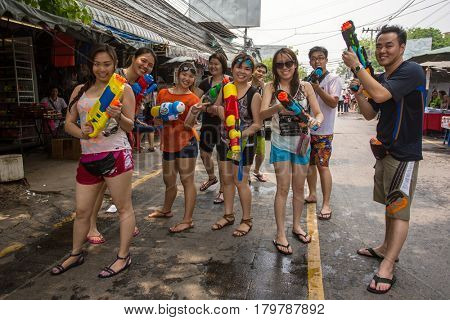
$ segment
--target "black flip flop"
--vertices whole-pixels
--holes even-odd
[[[320,212],[317,216],[319,220],[330,220],[332,215],[332,211],[328,212],[330,213],[324,213]]]
[[[384,256],[379,255],[373,248],[362,248],[364,249],[359,249],[355,252],[359,255],[371,258],[374,258],[381,261],[382,260],[384,259]],[[365,254],[360,251],[362,250],[366,250],[371,254]],[[394,261],[397,262],[399,261],[399,258],[398,258]]]
[[[282,251],[282,250],[278,248],[278,246],[288,249],[289,249],[290,245],[289,242],[287,245],[283,245],[279,243],[278,243],[274,238],[273,243],[275,246],[278,252],[280,252],[282,254],[286,255],[290,255],[294,252],[288,252]]]
[[[378,275],[374,275],[373,279],[375,282],[375,287],[376,287],[378,283],[383,283],[390,284],[390,286],[388,289],[384,290],[377,290],[370,287],[370,283],[367,287],[367,290],[372,293],[377,294],[384,294],[388,292],[396,282],[396,278],[394,275],[392,279],[391,279],[379,277]]]
[[[300,242],[304,244],[308,244],[312,241],[312,237],[311,236],[309,241],[303,241],[301,237],[305,238],[306,240],[309,234],[306,231],[304,235],[300,233],[296,233],[293,229],[292,231],[292,234],[295,235],[295,236]]]
[[[308,201],[306,198],[304,201],[305,204],[313,203],[317,203],[317,201]]]

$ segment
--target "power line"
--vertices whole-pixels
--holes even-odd
[[[412,26],[413,27],[415,27],[433,15],[438,12],[442,9],[448,5],[448,3],[443,3],[445,4],[434,11],[430,14],[425,17]]]
[[[429,27],[433,25],[444,18],[445,17],[446,17],[450,14],[450,10],[448,11],[443,15],[429,24],[427,27]]]

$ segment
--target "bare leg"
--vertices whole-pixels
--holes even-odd
[[[176,160],[172,160],[168,161],[163,159],[163,179],[166,187],[165,192],[164,204],[162,210],[163,213],[171,211],[172,206],[175,200],[177,193],[177,188],[176,183],[177,177]]]
[[[242,219],[245,220],[249,220],[251,217],[251,211],[252,197],[250,187],[248,181],[250,166],[245,166],[243,169],[243,176],[242,181],[238,181],[238,174],[239,166],[232,164],[233,176],[233,180],[234,184],[237,188],[239,196],[243,214]],[[248,224],[242,223],[238,226],[238,229],[245,232],[249,231],[250,227]],[[235,233],[238,236],[243,233],[236,230]]]
[[[291,163],[288,161],[284,161],[282,162],[275,162],[274,165],[277,183],[277,188],[274,205],[275,217],[277,228],[276,242],[284,246],[288,245],[286,234],[285,225],[286,203],[288,195],[290,188],[290,184],[292,172],[291,171]],[[277,247],[284,252],[288,253],[292,253],[292,248],[288,248],[279,246]]]
[[[310,165],[309,168],[307,178],[309,193],[305,200],[309,202],[316,202],[317,200],[317,193],[316,189],[317,181],[317,172],[316,165]]]
[[[90,219],[90,228],[87,236],[90,237],[97,237],[101,236],[100,232],[98,231],[96,221],[97,223],[97,218],[98,214],[103,202],[104,194],[106,190],[106,183],[103,183],[101,188],[98,194],[93,210],[93,212]]]
[[[200,152],[201,158],[207,172],[210,181],[211,180],[215,178],[216,178],[214,171],[214,163],[212,159],[212,154],[207,152],[203,150],[200,150]]]
[[[149,150],[154,150],[154,134],[155,136],[154,132],[149,132],[148,134],[147,132],[147,137],[149,145]]]
[[[219,164],[222,168],[223,179],[222,179],[224,198],[224,215],[230,217],[234,215],[233,207],[234,203],[235,190],[235,186],[233,178],[233,170],[232,166],[233,166],[231,161],[219,161]],[[223,225],[228,222],[225,218],[220,218],[215,224]]]
[[[323,201],[322,208],[320,213],[325,216],[329,213],[331,213],[330,201],[332,186],[332,176],[329,167],[325,167],[318,165],[317,168],[319,172],[320,178],[323,197]]]
[[[304,206],[304,186],[308,170],[308,165],[302,165],[292,164],[292,177],[293,199],[293,232],[303,237],[304,242],[309,242],[311,238],[311,235],[305,236],[306,232],[302,229],[300,225],[300,221]]]

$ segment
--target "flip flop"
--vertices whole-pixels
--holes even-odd
[[[370,283],[367,287],[367,290],[372,293],[379,294],[384,294],[388,292],[396,282],[396,278],[394,275],[392,279],[391,279],[379,277],[379,276],[375,274],[373,278],[373,279],[375,282],[375,287],[376,287],[378,283],[383,283],[390,284],[390,286],[388,289],[384,290],[377,290],[370,287]]]
[[[135,228],[132,235],[134,237],[138,236],[140,234],[140,230],[136,227]]]
[[[282,254],[286,255],[290,255],[294,252],[285,251],[287,252],[281,250],[279,247],[282,247],[288,249],[290,248],[290,244],[288,243],[287,245],[283,245],[280,243],[279,243],[274,239],[272,243],[273,243],[279,253],[280,252]]]
[[[87,241],[91,244],[102,244],[106,241],[102,234],[98,235],[100,236],[89,236],[87,237]]]
[[[210,179],[206,181],[201,185],[199,190],[201,191],[205,191],[210,187],[215,184],[218,183],[218,180],[216,176],[214,179]]]
[[[317,203],[317,201],[310,201],[306,199],[305,198],[304,203],[308,204],[311,203]]]
[[[295,235],[295,236],[300,242],[304,244],[308,244],[312,241],[312,237],[310,235],[309,241],[306,241],[302,239],[302,237],[306,239],[307,239],[307,238],[309,234],[306,231],[304,235],[300,233],[296,233],[293,229],[292,231],[292,234]]]
[[[328,212],[330,213],[324,213],[320,212],[317,216],[319,220],[330,220],[332,215],[332,211]]]
[[[149,218],[169,218],[173,217],[173,215],[171,211],[165,212],[165,213],[157,209],[157,210],[154,211],[147,216]]]
[[[266,179],[262,173],[256,174],[258,173],[253,173],[253,176],[260,182],[266,182],[268,181],[267,178]]]
[[[172,233],[178,233],[186,231],[194,227],[194,225],[192,221],[188,221],[190,222],[182,222],[178,223],[174,226],[170,228],[169,227],[169,232]],[[175,230],[176,227],[180,225],[186,225],[189,227],[179,230]]]
[[[372,248],[363,248],[358,250],[355,252],[359,255],[367,257],[374,258],[378,260],[383,260],[384,258],[385,257],[379,254]],[[369,252],[369,254],[363,253],[363,250],[365,250]],[[398,258],[394,261],[397,262],[399,261],[399,258]]]

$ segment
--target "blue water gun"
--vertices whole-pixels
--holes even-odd
[[[172,102],[165,102],[160,105],[161,106],[156,106],[152,107],[151,111],[151,115],[156,118],[158,118],[164,121],[164,122],[177,120],[180,114],[184,112],[186,107],[184,103],[180,101],[179,101]]]
[[[294,99],[292,97],[289,93],[283,90],[278,90],[276,93],[276,97],[280,102],[287,110],[291,111],[299,118],[302,123],[307,124],[308,124],[310,117],[305,111],[305,109]],[[315,131],[319,128],[316,124],[311,129]]]
[[[145,74],[144,76],[139,77],[137,81],[131,86],[136,98],[136,105],[140,105],[141,102],[144,97],[153,92],[157,89],[157,85],[154,81],[153,77],[149,74]]]
[[[360,46],[357,36],[355,32],[356,29],[353,23],[353,21],[349,20],[342,25],[341,30],[342,35],[345,41],[348,48],[355,52],[357,56],[359,61],[365,70],[374,78],[374,71],[370,61],[368,59],[367,54],[365,48]],[[349,87],[352,91],[356,92],[359,90],[359,86],[355,86]],[[353,70],[353,72],[356,78],[356,75]]]
[[[307,82],[310,82],[315,83],[319,81],[319,80],[323,75],[323,68],[320,66],[318,66],[306,79]]]

